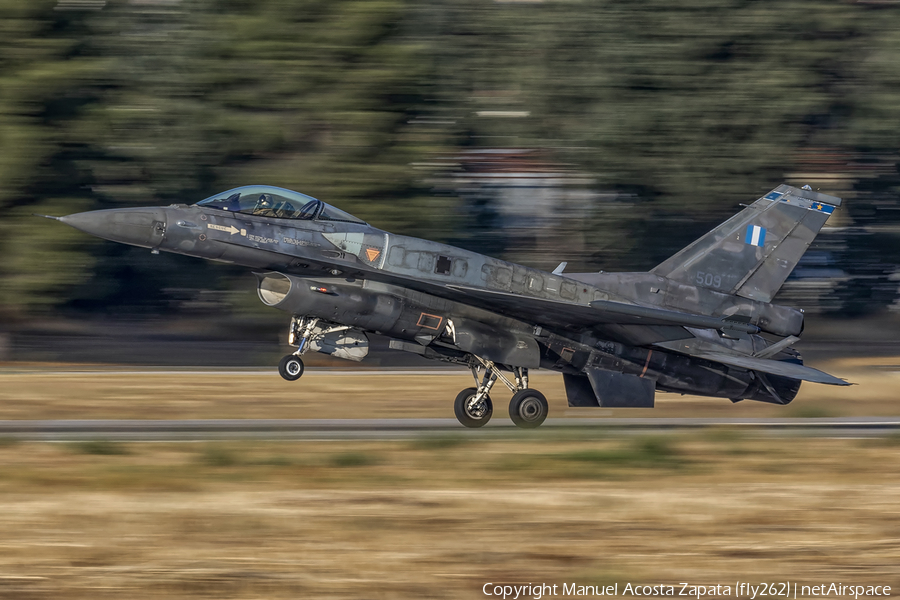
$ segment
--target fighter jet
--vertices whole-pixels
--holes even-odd
[[[254,268],[261,302],[290,314],[289,344],[296,349],[281,360],[278,371],[285,380],[296,381],[305,373],[301,357],[310,350],[358,362],[369,353],[369,332],[388,337],[390,348],[469,367],[476,383],[457,394],[453,411],[464,427],[483,427],[493,415],[491,392],[498,381],[512,393],[508,415],[519,428],[537,428],[549,414],[546,396],[529,386],[529,370],[543,368],[562,373],[570,407],[654,407],[656,391],[788,405],[795,397],[802,381],[844,386],[849,383],[806,365],[793,347],[804,328],[803,310],[772,304],[772,299],[842,199],[807,189],[781,185],[647,273],[565,273],[565,262],[552,272],[515,264],[448,245],[386,232],[314,197],[278,187],[255,185],[231,189],[191,205],[92,211],[52,218],[105,240]]]

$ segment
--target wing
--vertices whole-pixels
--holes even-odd
[[[693,337],[684,327],[690,327],[756,333],[760,330],[753,325],[669,310],[609,301],[596,301],[586,304],[544,299],[504,292],[453,285],[446,286],[464,295],[467,303],[480,306],[493,311],[525,318],[532,322],[570,328],[594,328],[617,340],[636,345],[644,345]]]
[[[587,305],[542,299],[501,292],[458,286],[448,286],[479,300],[493,309],[509,313],[510,309],[515,310],[517,315],[533,315],[535,322],[545,322],[555,318],[607,331],[622,340],[637,345],[647,345],[664,341],[694,337],[685,327],[752,333],[758,333],[759,329],[749,324],[669,310],[608,301],[595,301]],[[832,385],[847,386],[852,384],[816,369],[790,362],[712,352],[691,354],[696,357],[744,369],[812,382]]]
[[[757,333],[759,329],[752,325],[676,311],[611,301],[596,301],[589,304],[542,298],[495,290],[429,281],[392,272],[352,266],[344,272],[345,276],[375,280],[403,287],[512,317],[539,326],[558,331],[579,331],[590,328],[606,339],[640,346],[695,337],[685,327],[703,328]],[[302,276],[309,276],[307,269],[313,264],[322,269],[331,265],[304,258],[305,268],[287,268],[286,272]],[[269,268],[278,271],[280,266],[274,261]]]

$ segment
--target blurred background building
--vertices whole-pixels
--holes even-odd
[[[847,200],[796,271],[778,300],[822,313],[843,332],[861,328],[869,316],[884,330],[898,307],[900,251],[900,12],[892,3],[789,0],[753,2],[574,0],[533,1],[433,0],[0,0],[0,301],[0,351],[6,359],[170,361],[201,364],[266,362],[276,355],[284,318],[259,304],[247,270],[105,243],[31,215],[200,200],[217,191],[253,182],[283,186],[319,197],[390,231],[436,239],[549,270],[566,260],[570,270],[647,270],[779,183],[804,184]],[[191,349],[158,353],[154,347]]]

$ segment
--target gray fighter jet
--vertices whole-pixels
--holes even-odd
[[[656,391],[787,404],[796,396],[802,381],[849,386],[845,381],[804,365],[798,352],[791,348],[803,331],[804,311],[770,302],[842,199],[783,184],[651,271],[639,273],[564,273],[565,263],[550,273],[438,243],[382,231],[337,208],[304,194],[271,186],[246,186],[223,192],[192,205],[91,211],[57,218],[65,224],[107,240],[255,268],[261,302],[290,313],[289,343],[297,349],[280,360],[279,373],[287,380],[298,380],[305,370],[300,356],[311,350],[358,362],[368,354],[368,332],[389,337],[391,348],[470,367],[476,384],[459,392],[453,408],[458,419],[466,427],[482,427],[494,412],[490,393],[498,380],[513,393],[508,412],[515,424],[526,429],[540,426],[549,412],[545,396],[529,386],[528,369],[548,368],[562,373],[570,407],[653,407]]]

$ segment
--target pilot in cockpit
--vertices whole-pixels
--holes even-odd
[[[274,217],[278,216],[276,212],[275,204],[271,195],[269,194],[261,194],[253,210],[253,215]]]

